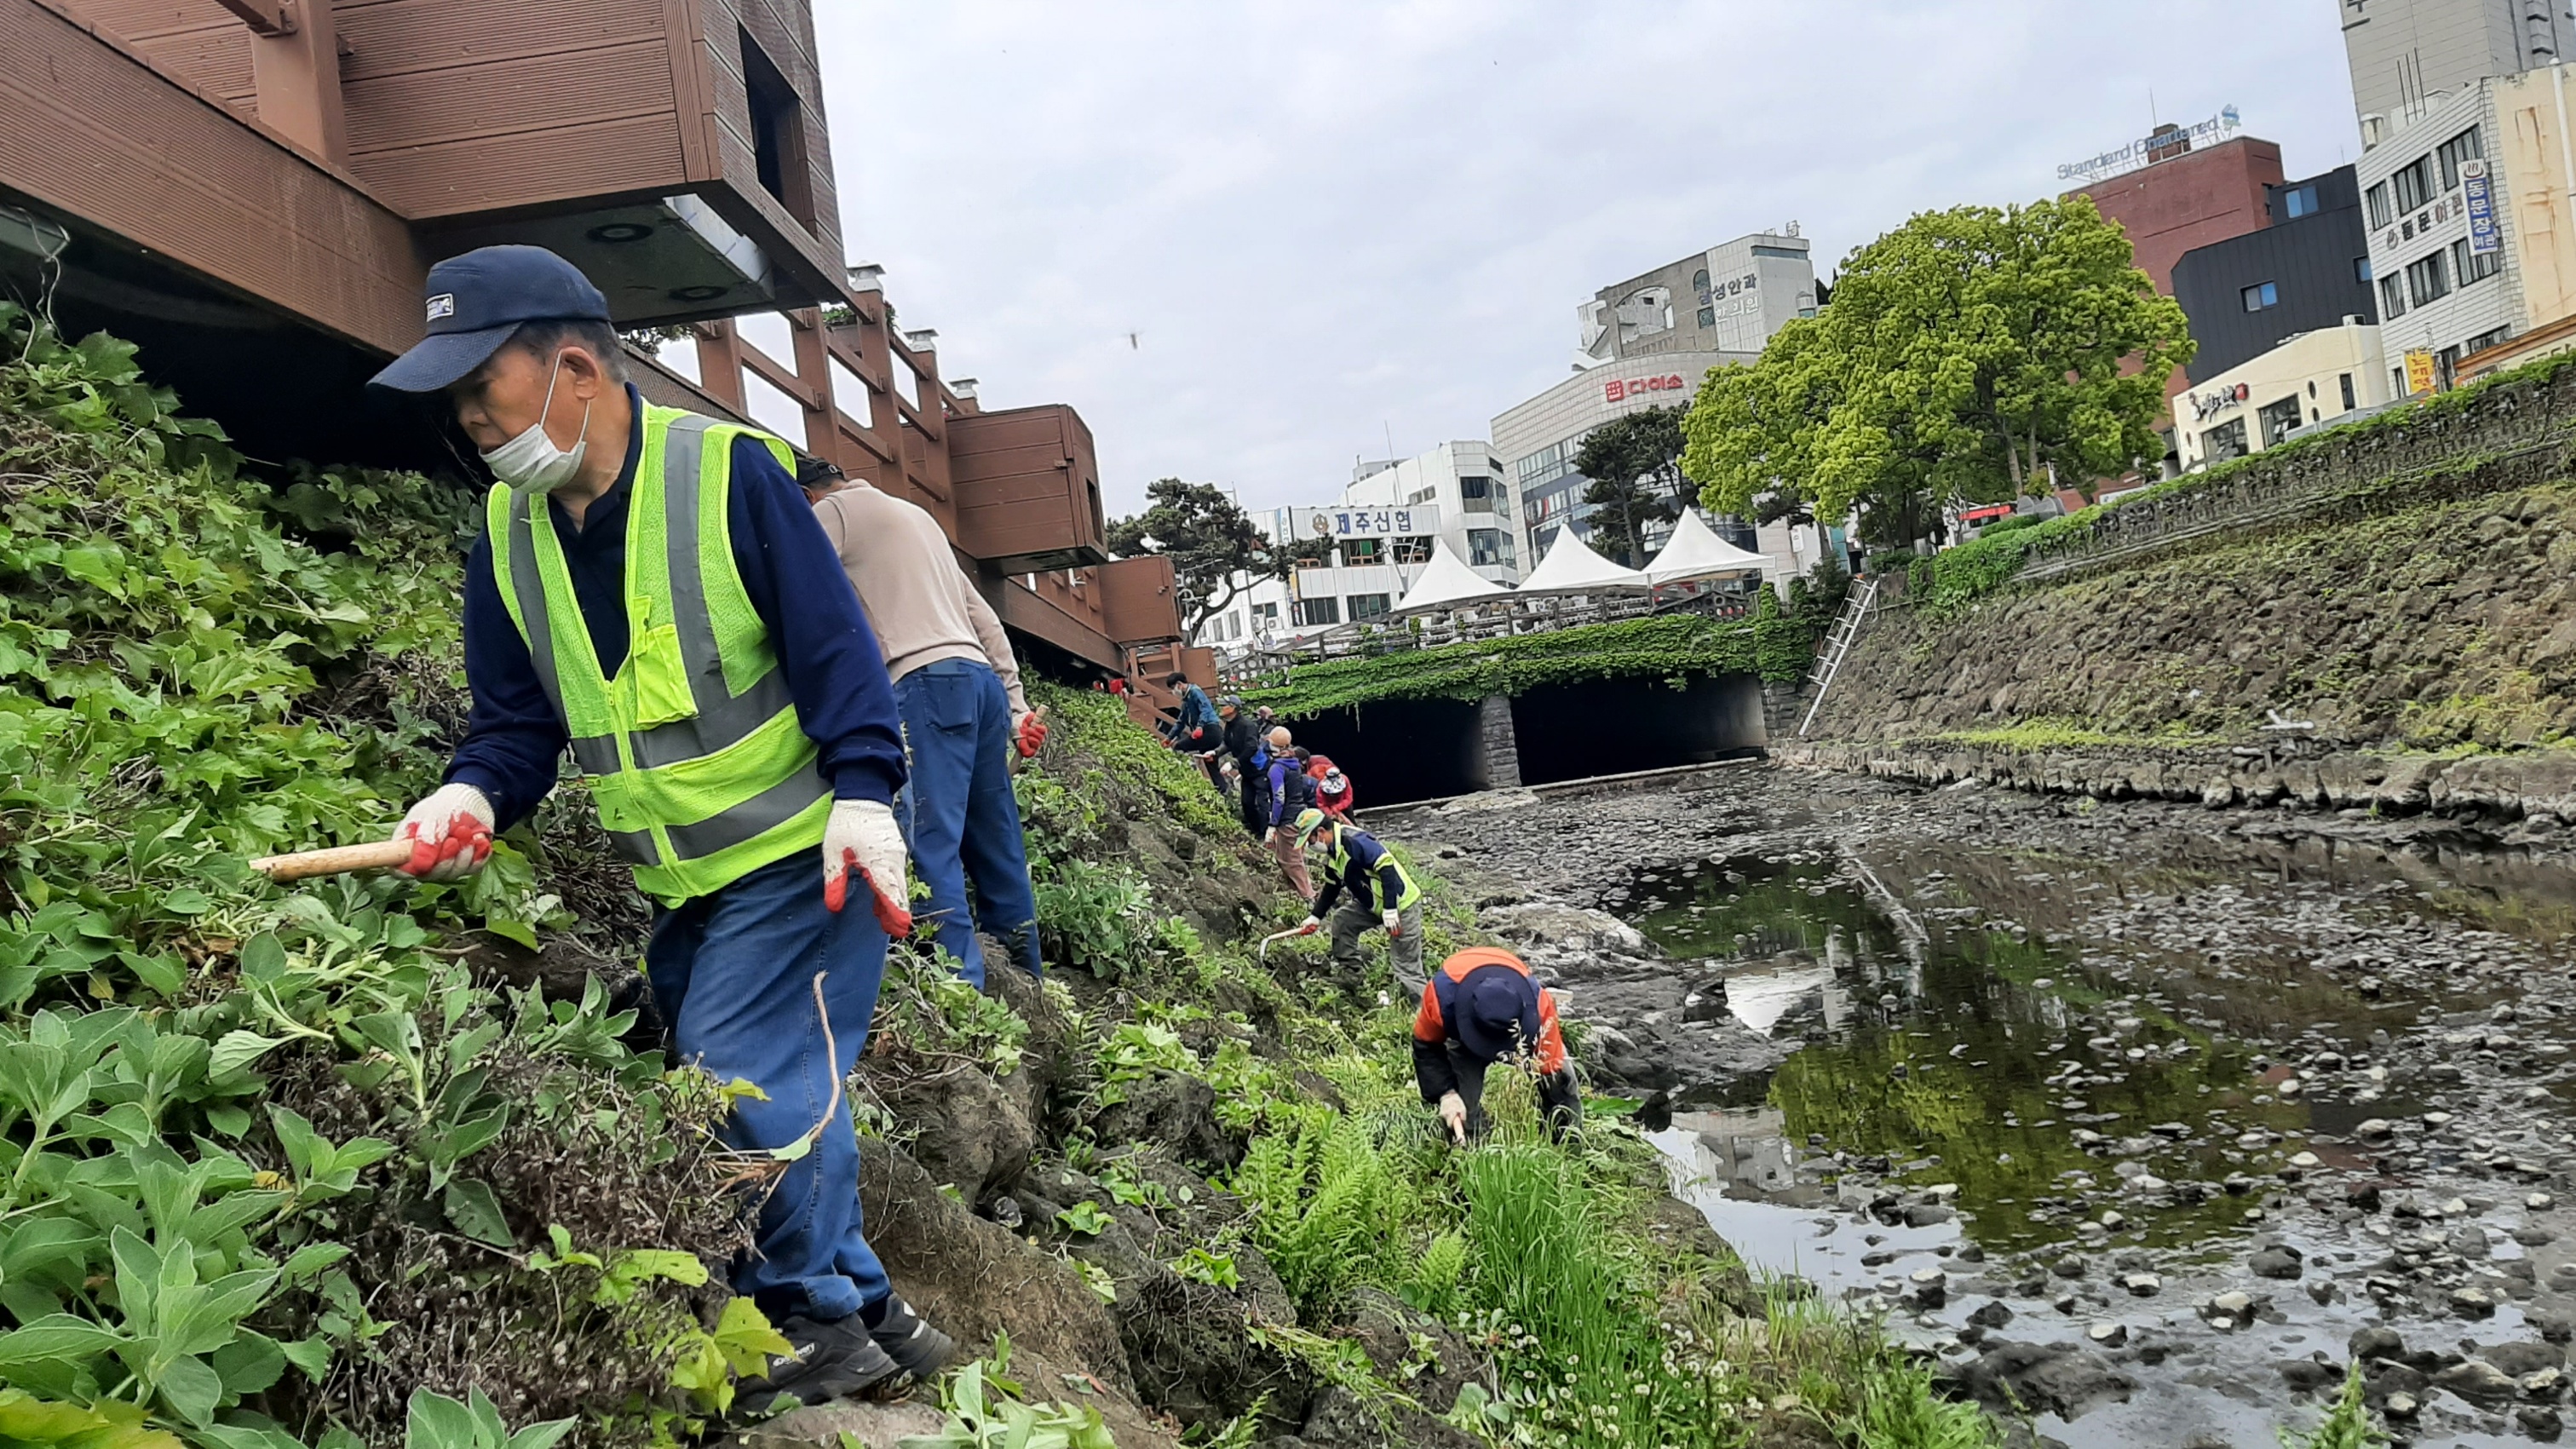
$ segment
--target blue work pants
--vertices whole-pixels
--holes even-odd
[[[647,973],[660,1011],[674,1033],[678,1055],[723,1082],[745,1079],[768,1098],[740,1097],[721,1135],[735,1149],[761,1153],[812,1133],[830,1106],[813,1149],[790,1163],[760,1204],[754,1250],[737,1263],[731,1283],[774,1321],[795,1313],[823,1322],[843,1318],[891,1293],[885,1270],[865,1239],[858,1190],[858,1152],[846,1095],[835,1095],[833,1065],[846,1075],[864,1049],[881,982],[887,942],[860,890],[840,914],[825,909],[820,852],[800,850],[704,896],[658,913],[646,953]],[[813,986],[818,972],[833,1042],[829,1052]]]
[[[1008,943],[1016,962],[1033,976],[1041,973],[1033,898],[1020,819],[1010,777],[1011,716],[1008,692],[988,664],[953,658],[922,666],[894,682],[904,729],[909,773],[897,812],[915,868],[930,890],[926,906],[916,917],[960,963],[960,976],[980,988],[985,984],[985,968],[977,927]]]

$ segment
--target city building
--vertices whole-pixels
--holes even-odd
[[[368,395],[364,380],[422,335],[425,272],[433,262],[491,242],[539,243],[566,255],[599,283],[621,328],[635,329],[635,383],[650,401],[772,427],[814,455],[922,505],[939,519],[1035,667],[1079,678],[1171,668],[1180,632],[1168,559],[1107,560],[1091,435],[1066,405],[985,410],[970,383],[944,380],[932,334],[900,329],[874,269],[847,269],[809,0],[382,0],[12,0],[0,4],[0,290],[47,298],[66,333],[103,329],[134,340],[145,372],[258,456],[418,468],[461,486],[470,467],[427,413]]]
[[[2175,403],[2182,466],[2187,472],[2266,449],[2301,429],[2320,426],[2383,407],[2403,394],[2393,389],[2379,326],[2355,320],[2299,334],[2234,367],[2198,380]]]
[[[2286,180],[2278,144],[2260,138],[2230,134],[2235,123],[2232,109],[2194,128],[2166,125],[2142,140],[2075,166],[2061,167],[2061,174],[2085,174],[2088,168],[2113,172],[2064,194],[2089,196],[2102,216],[2119,224],[2132,244],[2134,261],[2161,295],[2173,295],[2172,270],[2186,252],[2266,227],[2274,220],[2266,205],[2269,191]]]
[[[1193,642],[1211,648],[1240,649],[1293,634],[1384,619],[1443,544],[1481,576],[1501,584],[1517,583],[1523,573],[1514,490],[1494,450],[1481,439],[1446,442],[1419,456],[1398,461],[1362,463],[1337,500],[1316,506],[1283,507],[1255,516],[1257,525],[1297,561],[1288,579],[1258,581],[1200,626]]]
[[[2576,102],[2567,66],[2551,66],[2480,79],[2447,96],[2437,96],[2409,122],[2392,130],[2357,163],[2383,339],[2393,386],[2400,394],[2450,386],[2460,378],[2463,361],[2576,315],[2576,215],[2569,203],[2576,186],[2576,135],[2567,119]]]
[[[2488,77],[2515,74],[2560,63],[2576,38],[2576,24],[2562,10],[2563,0],[2341,0],[2342,26],[2355,105],[2366,150],[2412,125],[2437,104]]]
[[[1589,536],[1591,508],[1580,501],[1591,480],[1574,471],[1573,462],[1586,436],[1594,429],[1618,416],[1660,406],[1688,406],[1710,368],[1753,361],[1757,353],[1725,351],[1664,354],[1580,371],[1495,417],[1491,432],[1494,456],[1504,460],[1518,502],[1525,557],[1536,561],[1559,530],[1571,526],[1579,537]]]
[[[1673,355],[1712,352],[1757,353],[1790,319],[1815,316],[1819,296],[1807,242],[1791,223],[1782,233],[1755,233],[1691,255],[1601,291],[1578,307],[1580,330],[1576,365],[1581,368]]]
[[[2172,269],[2173,294],[2187,313],[2197,351],[2185,374],[2196,386],[2268,352],[2293,335],[2342,326],[2349,317],[2368,323],[2378,320],[2370,257],[2355,167],[2344,166],[2320,175],[2267,188],[2268,226],[2185,252]]]

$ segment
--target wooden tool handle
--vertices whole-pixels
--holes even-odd
[[[406,863],[413,855],[414,843],[408,840],[390,840],[375,843],[311,850],[251,860],[251,868],[281,882],[352,871],[389,868]]]

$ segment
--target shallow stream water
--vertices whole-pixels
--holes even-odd
[[[1896,1337],[1958,1365],[1999,1343],[2071,1342],[2126,1388],[2079,1387],[2036,1428],[2066,1445],[2270,1445],[2278,1428],[2314,1421],[2363,1328],[2394,1327],[2420,1367],[2375,1388],[2403,1394],[2390,1426],[2416,1444],[2524,1444],[2555,1436],[2564,1377],[2526,1378],[2558,1361],[2576,1274],[2559,1233],[2576,1229],[2563,1206],[2574,1012],[2565,1011],[2576,874],[2525,862],[2292,841],[2119,860],[1881,836],[1839,846],[1823,840],[1642,871],[1599,898],[1682,964],[1697,983],[1681,1010],[1798,1046],[1765,1084],[1675,1115],[1653,1138],[1676,1167],[1676,1186],[1748,1260],[1885,1314]],[[2511,1384],[2471,1384],[2467,1397],[2430,1381],[2465,1356],[2499,1362]],[[2295,1272],[2256,1277],[2248,1259],[2276,1247],[2296,1253]]]

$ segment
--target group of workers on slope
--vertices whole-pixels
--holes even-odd
[[[1221,794],[1229,768],[1238,777],[1243,823],[1276,854],[1291,885],[1308,904],[1301,935],[1329,928],[1331,960],[1348,971],[1363,970],[1362,937],[1373,929],[1386,932],[1393,982],[1419,1003],[1412,1037],[1417,1087],[1456,1141],[1465,1144],[1484,1133],[1483,1095],[1488,1070],[1499,1061],[1514,1061],[1533,1075],[1544,1120],[1559,1135],[1580,1124],[1580,1096],[1558,1021],[1555,997],[1516,955],[1495,947],[1471,948],[1449,957],[1434,976],[1423,970],[1421,891],[1397,855],[1349,818],[1354,797],[1349,782],[1330,761],[1294,747],[1290,730],[1270,723],[1270,710],[1247,711],[1234,695],[1215,701],[1181,673],[1165,678],[1180,705],[1163,729],[1174,748],[1197,754]],[[1309,869],[1310,853],[1323,874],[1319,890]]]
[[[399,393],[441,395],[495,477],[463,590],[465,658],[473,709],[443,782],[395,830],[414,844],[408,874],[449,881],[482,868],[496,835],[525,821],[554,786],[568,746],[613,844],[657,907],[644,964],[676,1057],[759,1090],[738,1096],[723,1131],[730,1147],[780,1159],[785,1169],[759,1204],[753,1244],[730,1275],[791,1345],[740,1391],[744,1404],[818,1403],[930,1377],[956,1347],[896,1295],[863,1230],[855,1131],[836,1077],[865,1051],[889,940],[912,932],[906,855],[929,889],[921,924],[980,987],[987,970],[976,928],[1003,942],[1018,969],[1041,970],[1034,903],[1010,776],[1012,754],[1035,756],[1047,727],[1025,700],[1008,640],[932,518],[917,506],[798,459],[780,438],[646,401],[626,378],[623,349],[603,295],[574,265],[536,246],[481,248],[436,265],[427,278],[427,337],[372,380]],[[846,910],[855,874],[874,909]]]

